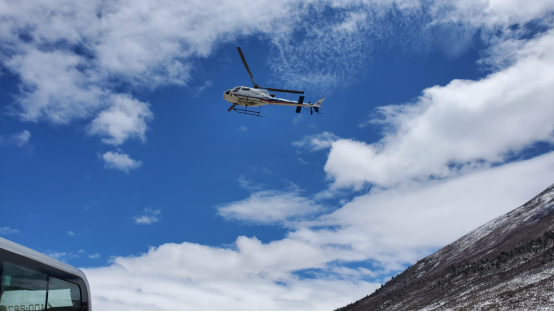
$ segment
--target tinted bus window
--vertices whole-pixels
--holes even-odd
[[[11,311],[48,310],[91,310],[91,305],[88,283],[83,273],[78,269],[32,250],[1,238],[0,239],[0,311],[5,310]]]
[[[48,310],[81,310],[81,298],[79,286],[75,284],[68,282],[52,277],[49,278],[48,295],[48,305],[47,303]]]
[[[48,275],[4,261],[3,266],[2,283],[0,293],[0,310],[11,311],[45,310],[47,283]]]

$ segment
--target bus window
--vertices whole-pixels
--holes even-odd
[[[52,277],[49,278],[48,295],[48,299],[47,310],[81,310],[81,296],[79,286],[75,284],[68,282]]]
[[[15,311],[44,310],[46,301],[47,279],[47,275],[4,261],[3,266],[3,270],[0,294],[0,310]]]

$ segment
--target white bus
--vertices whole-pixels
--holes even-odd
[[[67,311],[91,310],[90,286],[83,272],[76,268],[40,253],[0,237],[0,273],[1,277],[0,292],[0,311],[60,310]]]

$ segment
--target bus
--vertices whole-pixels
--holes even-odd
[[[86,277],[82,271],[72,266],[38,252],[0,237],[0,311],[60,310],[65,311],[91,310],[90,288]]]

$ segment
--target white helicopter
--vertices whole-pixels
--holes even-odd
[[[225,100],[233,105],[228,110],[229,112],[233,110],[239,113],[262,117],[260,114],[260,106],[271,104],[275,105],[296,106],[296,113],[300,113],[302,107],[310,108],[310,113],[313,114],[313,112],[319,113],[319,109],[321,104],[325,98],[322,98],[314,104],[310,102],[307,104],[303,103],[304,96],[300,96],[297,102],[279,98],[275,98],[275,94],[269,94],[269,91],[303,94],[305,93],[303,91],[299,91],[280,89],[261,87],[253,81],[253,77],[242,52],[240,47],[236,47],[239,53],[253,84],[253,88],[239,86],[224,92],[223,96]],[[248,110],[247,107],[258,107],[258,111]],[[239,109],[235,108],[237,105],[244,106],[244,109]]]

